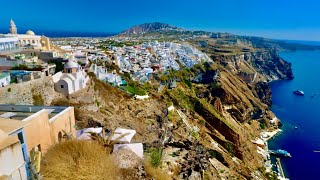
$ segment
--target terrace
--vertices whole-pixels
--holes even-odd
[[[48,111],[49,117],[50,120],[63,111],[69,107],[47,106],[43,106],[23,105],[0,105],[0,117],[3,118],[8,118],[22,121],[44,109]]]

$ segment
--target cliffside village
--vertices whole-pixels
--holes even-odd
[[[11,20],[8,34],[0,34],[0,88],[13,87],[18,84],[30,82],[45,78],[50,79],[54,84],[54,90],[59,93],[68,96],[86,87],[89,80],[88,72],[94,73],[97,78],[116,87],[126,86],[127,83],[123,76],[124,72],[130,74],[132,80],[142,83],[149,81],[153,74],[160,74],[170,70],[178,70],[185,67],[191,67],[198,63],[213,62],[206,54],[201,52],[187,43],[160,42],[152,40],[136,44],[126,45],[121,37],[99,38],[62,38],[50,40],[48,37],[37,35],[29,29],[25,34],[19,34],[15,22]],[[105,135],[103,127],[91,127],[84,129],[76,129],[74,107],[19,105],[10,105],[0,104],[0,178],[11,179],[28,179],[32,176],[37,176],[40,171],[41,158],[51,146],[66,139],[73,138],[80,140],[86,140],[91,139],[90,133],[95,133],[101,136]],[[136,132],[135,130],[118,127],[112,135],[106,132],[106,136],[112,136],[110,140],[120,139],[114,146],[113,153],[125,147],[129,149],[139,157],[143,159],[143,145],[139,142],[132,143],[131,141]],[[260,137],[252,141],[257,145],[257,151],[266,159],[267,172],[270,172],[272,167],[267,147],[267,141],[279,131],[271,133],[263,132]],[[180,110],[176,110],[186,126],[195,131],[199,131],[198,127],[193,127],[189,124],[186,116]],[[119,70],[107,69],[106,63],[116,66]],[[145,96],[137,96],[139,100],[149,97]],[[171,112],[175,108],[171,106],[167,109]],[[277,121],[277,117],[269,122]]]
[[[187,44],[180,44],[168,42],[148,42],[135,46],[129,46],[117,47],[111,46],[106,49],[100,49],[100,44],[105,40],[97,38],[79,38],[61,39],[51,42],[48,37],[37,35],[29,29],[25,34],[19,34],[15,22],[10,20],[10,34],[0,34],[0,88],[10,87],[20,83],[32,82],[49,76],[54,84],[55,91],[67,96],[86,87],[89,80],[88,72],[93,72],[97,78],[116,86],[126,85],[125,80],[115,71],[110,71],[104,66],[97,63],[108,61],[119,67],[121,73],[129,73],[133,79],[142,82],[148,81],[152,73],[160,73],[170,69],[177,70],[183,67],[190,67],[200,62],[211,61],[208,56]],[[103,129],[95,127],[76,131],[75,120],[75,113],[73,107],[42,106],[24,105],[0,105],[0,176],[9,179],[29,179],[40,172],[40,164],[42,155],[54,144],[60,142],[64,139],[73,137],[82,140],[90,139],[89,133],[93,132],[102,135]],[[142,143],[130,143],[136,131],[118,127],[113,135],[112,140],[124,135],[114,147],[114,152],[126,146],[141,158],[143,157],[143,148]]]

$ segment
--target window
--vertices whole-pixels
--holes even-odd
[[[64,88],[64,85],[61,85],[61,88]]]

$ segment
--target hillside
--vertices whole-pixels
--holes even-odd
[[[98,80],[93,75],[87,88],[73,94],[67,99],[56,99],[52,105],[71,105],[75,107],[78,128],[90,127],[100,125],[110,128],[121,127],[134,129],[138,132],[133,142],[143,142],[146,148],[154,147],[163,149],[164,153],[162,167],[174,178],[188,179],[191,175],[200,178],[203,170],[210,179],[232,178],[251,179],[254,171],[260,179],[264,179],[266,175],[256,171],[263,167],[263,159],[256,151],[256,146],[250,141],[259,135],[260,123],[265,124],[271,128],[275,128],[269,122],[274,116],[266,104],[261,102],[259,95],[264,96],[269,102],[271,97],[266,93],[270,90],[268,86],[261,86],[257,84],[248,85],[236,75],[220,65],[205,64],[171,73],[161,78],[168,79],[177,79],[177,88],[173,89],[164,88],[162,92],[158,92],[158,80],[152,80],[151,84],[140,86],[149,92],[150,98],[143,101],[135,100],[129,95],[118,89]],[[199,132],[189,128],[178,114],[183,113],[190,126],[199,128]],[[173,104],[177,111],[168,112],[167,108]],[[212,78],[217,75],[216,80]]]
[[[117,37],[121,40],[121,38],[137,43],[146,39],[155,40],[159,37],[163,40],[174,39],[179,43],[187,43],[210,57],[210,61],[198,63],[187,68],[182,66],[178,71],[170,69],[164,73],[153,73],[149,81],[145,83],[134,82],[129,73],[125,74],[120,73],[120,69],[114,64],[107,62],[101,64],[117,72],[130,83],[148,93],[150,97],[144,100],[139,100],[119,88],[98,80],[93,73],[89,73],[90,79],[87,87],[66,97],[54,92],[52,82],[48,81],[37,84],[27,85],[34,89],[23,94],[26,98],[15,98],[15,104],[33,104],[39,96],[43,104],[66,106],[75,106],[76,129],[101,126],[109,130],[119,127],[137,130],[137,134],[132,142],[142,142],[144,146],[145,156],[149,158],[149,154],[156,151],[156,157],[158,172],[166,172],[173,179],[267,179],[273,175],[265,170],[265,159],[257,151],[257,146],[252,142],[261,136],[259,132],[278,128],[279,121],[271,122],[275,117],[270,108],[272,101],[272,93],[268,82],[275,80],[292,79],[293,75],[291,65],[280,57],[275,49],[252,40],[240,39],[233,35],[225,33],[210,33],[202,31],[183,31],[178,28],[165,24],[157,23],[151,23],[136,27]],[[141,179],[153,179],[143,175],[148,168],[143,162],[139,162],[137,166],[130,170],[130,176],[134,174]],[[4,96],[13,96],[22,94],[20,85],[12,85],[10,91],[6,87]],[[170,87],[171,82],[176,82],[176,86]]]
[[[139,25],[134,26],[122,32],[121,35],[141,34],[146,33],[161,31],[176,30],[183,30],[181,29],[176,27],[168,24],[158,22],[154,22],[152,23],[146,23]]]
[[[164,23],[156,22],[154,23],[147,23],[139,25],[134,26],[120,33],[118,36],[127,36],[139,40],[162,40],[167,41],[186,40],[195,39],[199,37],[203,38],[204,37],[215,40],[219,41],[220,45],[224,45],[226,46],[233,45],[240,46],[244,45],[244,44],[256,49],[275,49],[279,51],[287,50],[291,51],[300,50],[319,50],[320,46],[304,44],[297,42],[289,42],[285,40],[278,40],[260,37],[250,36],[242,36],[224,32],[212,32],[197,30],[190,30],[184,29],[171,25]]]

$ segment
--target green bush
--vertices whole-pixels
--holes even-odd
[[[199,136],[199,134],[197,132],[193,131],[191,131],[190,134],[193,138],[197,139]]]
[[[11,92],[11,88],[8,88],[7,91],[10,92]]]
[[[190,88],[192,88],[192,84],[190,80],[186,79],[184,79],[184,83]]]
[[[210,149],[208,151],[210,155],[212,158],[216,158],[217,156],[217,151]]]
[[[95,101],[98,108],[100,106],[100,102],[96,99]]]
[[[261,129],[265,129],[266,128],[266,124],[262,122],[259,123],[261,124],[259,124]]]
[[[62,62],[57,60],[52,60],[48,62],[50,63],[48,64],[55,64],[56,65],[55,72],[56,73],[64,70],[64,66]]]
[[[12,78],[11,79],[10,83],[17,83],[17,77],[16,76]]]
[[[156,148],[152,148],[150,149],[151,165],[155,167],[159,167],[161,165],[162,161],[163,150],[159,148],[160,149]]]
[[[230,142],[226,142],[225,145],[226,150],[233,156],[234,156],[235,150],[233,144]]]
[[[146,91],[136,86],[127,86],[127,91],[132,94],[134,95],[138,95],[142,96],[147,94]]]

